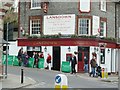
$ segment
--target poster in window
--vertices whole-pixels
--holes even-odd
[[[68,54],[66,54],[66,61],[70,61],[72,57],[72,54],[70,53]]]

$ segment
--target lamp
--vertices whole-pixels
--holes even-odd
[[[70,45],[68,48],[69,53],[71,50]]]
[[[47,0],[46,2],[42,2],[42,4],[43,12],[46,13],[48,12],[48,8],[49,2]]]
[[[96,52],[96,48],[94,46],[94,52]]]
[[[47,47],[45,45],[44,51],[47,52]]]
[[[107,52],[108,52],[109,54],[110,50],[109,48]]]

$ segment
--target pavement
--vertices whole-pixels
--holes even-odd
[[[36,83],[36,81],[35,81],[31,78],[24,76],[23,81],[23,83],[21,83],[21,76],[14,75],[10,74],[8,74],[6,80],[5,78],[1,79],[0,80],[0,90],[1,88],[5,88],[14,89],[12,88],[17,89],[24,88],[24,87],[32,85]]]
[[[36,83],[36,81],[35,81],[31,78],[24,76],[24,81],[22,85],[21,82],[21,77],[16,75],[8,74],[7,79],[3,78],[4,79],[0,79],[0,89],[5,88],[14,89],[18,89],[26,87],[32,85]],[[76,75],[82,78],[85,78],[93,80],[99,80],[105,82],[118,82],[119,78],[118,80],[118,75],[112,74],[114,75],[109,75],[107,79],[105,78],[99,78],[93,77],[89,77],[89,74],[87,73],[77,73]]]
[[[108,75],[107,79],[106,77],[102,78],[98,77],[91,77],[93,76],[90,77],[88,73],[81,73],[76,75],[78,75],[78,76],[82,78],[86,78],[92,80],[96,80],[106,82],[118,82],[119,80],[119,79],[118,75],[114,74]]]

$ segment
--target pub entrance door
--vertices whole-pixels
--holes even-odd
[[[86,56],[87,59],[88,59],[88,65],[89,65],[89,47],[78,47],[78,51],[79,53],[78,53],[78,72],[84,72],[84,58]],[[88,66],[88,67],[90,67]],[[88,69],[89,69],[89,68]]]

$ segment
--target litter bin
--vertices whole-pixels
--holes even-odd
[[[38,64],[38,68],[44,68],[44,58],[40,58]]]
[[[71,72],[71,69],[70,62],[66,61],[63,61],[62,64],[61,71],[63,72],[67,72],[67,73]]]
[[[34,62],[34,58],[29,58],[28,61],[28,67],[29,67],[33,68]]]
[[[14,56],[13,59],[13,66],[19,66],[19,64],[17,56]]]
[[[8,65],[11,65],[12,67],[13,63],[13,56],[12,55],[8,55]]]

